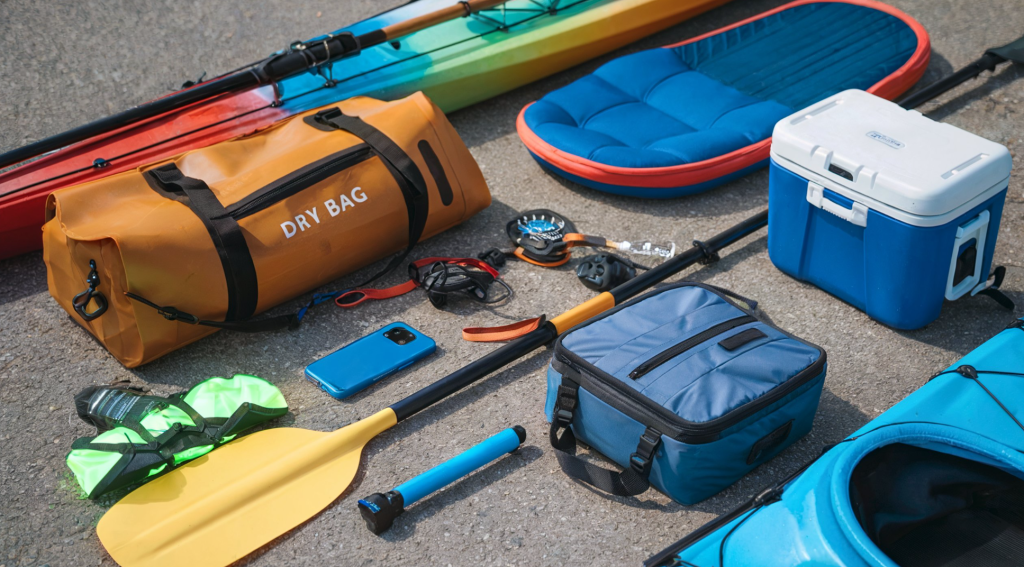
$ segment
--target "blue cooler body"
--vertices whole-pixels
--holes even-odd
[[[821,288],[867,313],[871,318],[897,329],[921,328],[937,318],[944,300],[954,300],[986,288],[1011,169],[1011,158],[1006,147],[949,125],[936,122],[860,90],[845,91],[780,121],[774,130],[770,164],[768,249],[771,260],[783,272]]]

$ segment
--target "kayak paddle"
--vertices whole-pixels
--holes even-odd
[[[568,329],[611,308],[696,263],[714,261],[718,251],[767,225],[766,210],[703,242],[694,242],[694,246],[644,273],[565,312],[528,333],[379,412],[331,433],[292,428],[269,429],[245,436],[140,487],[115,504],[101,519],[96,529],[101,542],[117,563],[125,567],[153,567],[162,566],[219,567],[233,563],[318,514],[348,489],[358,469],[364,447],[374,437],[424,409],[544,345]]]
[[[346,33],[294,44],[287,50],[249,66],[118,113],[7,152],[0,155],[0,170],[28,159],[113,130],[219,95],[265,85],[295,74],[350,56],[357,55],[363,49],[389,42],[446,21],[462,17],[502,4],[507,0],[466,0],[432,12],[356,36]]]
[[[903,97],[894,102],[905,108],[914,108],[967,81],[978,76],[985,71],[993,71],[1000,64],[1008,61],[1024,65],[1024,36],[1002,47],[988,49],[983,56],[954,73]]]

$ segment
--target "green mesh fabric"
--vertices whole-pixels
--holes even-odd
[[[230,379],[215,377],[207,380],[192,388],[183,400],[205,418],[215,418],[228,419],[244,403],[248,402],[266,408],[288,408],[284,398],[279,389],[265,380],[254,376],[239,374]]]
[[[230,423],[224,427],[193,421],[186,412],[172,403],[174,396],[147,413],[138,423],[154,438],[159,438],[177,425],[181,432],[166,436],[159,447],[150,446],[139,433],[127,427],[117,427],[93,437],[77,440],[65,460],[82,488],[92,499],[106,492],[152,478],[183,463],[197,458],[234,439],[240,431],[285,414],[287,405],[279,389],[263,379],[248,375],[236,375],[229,379],[218,377],[207,379],[191,389],[181,400],[203,418],[217,424]],[[169,463],[161,450],[166,447],[175,452]],[[119,449],[129,447],[134,449],[122,453]],[[117,476],[107,478],[116,469]]]
[[[70,452],[66,459],[68,467],[70,468],[81,488],[90,496],[97,485],[117,463],[121,457],[121,453],[86,449],[77,449]]]
[[[155,437],[161,435],[176,424],[180,424],[188,426],[192,426],[196,425],[190,417],[178,407],[174,406],[168,406],[157,410],[151,411],[140,421],[141,425]]]
[[[199,457],[211,451],[215,448],[215,445],[204,445],[179,452],[174,455],[174,465],[176,466],[182,463]]]

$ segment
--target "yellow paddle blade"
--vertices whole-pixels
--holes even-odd
[[[394,412],[390,408],[333,432],[318,432],[294,428],[284,428],[265,430],[240,438],[137,489],[115,504],[100,521],[96,530],[100,540],[115,561],[123,567],[219,567],[229,565],[304,522],[332,503],[350,484],[358,469],[363,448],[371,439],[398,423]]]

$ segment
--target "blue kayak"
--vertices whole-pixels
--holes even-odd
[[[646,562],[644,566],[733,567],[756,565],[760,567],[1007,567],[1024,565],[1024,401],[1024,320],[1020,320],[941,372],[920,389],[829,450],[802,471],[734,511],[706,525]]]

